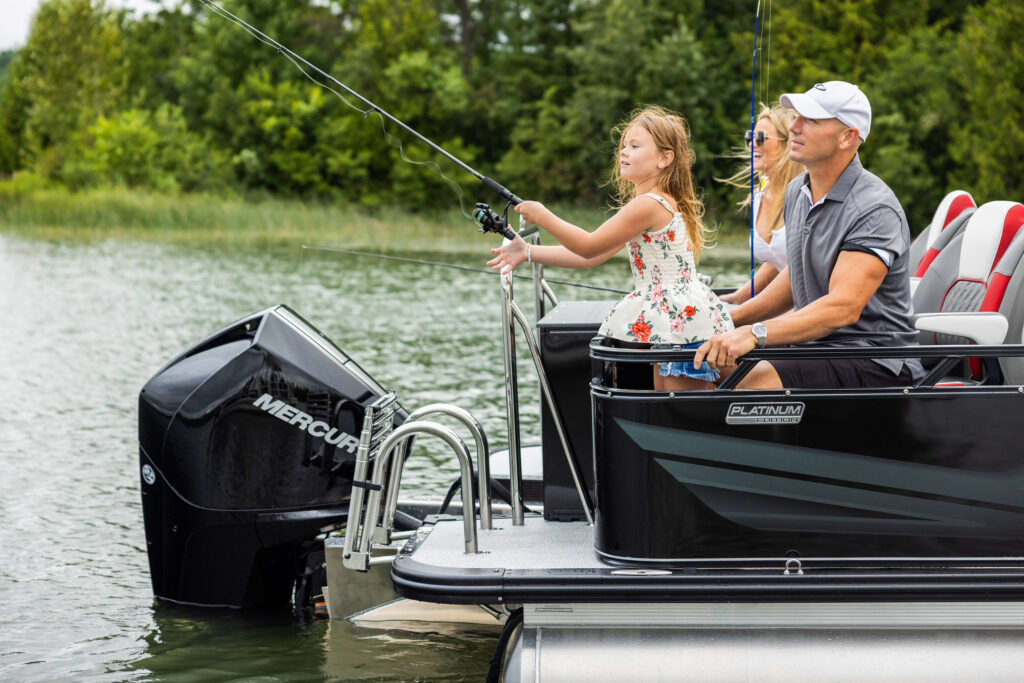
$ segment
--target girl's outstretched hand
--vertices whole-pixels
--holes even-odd
[[[536,201],[523,201],[515,207],[515,211],[521,215],[526,222],[543,227],[546,225],[547,219],[554,214],[541,203]]]
[[[499,270],[503,274],[510,272],[513,268],[527,260],[527,246],[524,240],[517,234],[513,240],[500,248],[492,249],[490,253],[498,255],[495,258],[487,262],[494,270]]]

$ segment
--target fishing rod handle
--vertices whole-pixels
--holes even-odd
[[[506,188],[497,182],[487,177],[481,177],[481,182],[489,189],[493,191],[501,197],[515,206],[523,202],[524,201]]]

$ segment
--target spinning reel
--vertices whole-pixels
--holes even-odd
[[[501,235],[510,240],[515,238],[516,234],[508,225],[508,220],[507,216],[509,208],[512,204],[511,202],[507,203],[504,210],[503,215],[500,216],[490,208],[488,204],[479,201],[474,212],[474,217],[480,224],[480,232],[485,234],[491,232]]]

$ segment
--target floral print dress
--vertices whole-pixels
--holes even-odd
[[[646,231],[628,244],[635,289],[614,305],[607,315],[598,334],[632,342],[685,345],[701,342],[716,334],[724,333],[733,329],[733,323],[723,303],[697,276],[694,254],[680,212],[672,212],[673,216],[668,225],[657,231]],[[646,193],[668,210],[673,211],[667,201],[655,193]]]

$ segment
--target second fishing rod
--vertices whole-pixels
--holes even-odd
[[[373,102],[304,58],[211,0],[199,0],[202,4],[220,16],[240,26],[263,42],[273,47],[294,62],[301,63],[367,106],[367,110],[361,110],[364,118],[372,112],[393,123],[456,165],[482,182],[485,187],[494,192],[506,202],[504,213],[500,216],[485,203],[477,203],[473,217],[480,223],[482,232],[492,232],[500,234],[508,239],[513,239],[516,233],[508,226],[508,211],[510,207],[520,204],[523,200],[499,183],[479,172]]]

